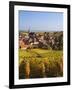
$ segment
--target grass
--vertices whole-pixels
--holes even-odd
[[[63,51],[55,51],[51,50],[37,49],[25,50],[25,51],[21,49],[19,49],[19,77],[20,79],[29,78],[36,78],[51,77],[59,77],[63,76],[63,67],[62,69],[63,65],[62,67],[63,61],[62,57],[63,55]]]

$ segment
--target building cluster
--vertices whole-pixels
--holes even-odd
[[[39,32],[26,32],[26,33],[25,32],[21,32],[19,33],[19,48],[21,48],[21,49],[28,49],[28,48],[31,49],[31,48],[43,48],[43,49],[62,49],[62,44],[63,44],[63,33],[62,32],[59,33],[58,32],[53,32],[51,33],[51,32],[43,32],[43,33],[39,33]],[[59,46],[59,45],[61,45]],[[61,47],[60,46],[61,46]]]

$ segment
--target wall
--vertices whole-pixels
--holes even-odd
[[[8,80],[9,74],[8,75],[9,72],[9,55],[8,57],[9,53],[9,0],[0,0],[0,90],[8,90],[8,82],[9,78]],[[42,2],[43,3],[44,2],[51,3],[66,4],[70,4],[71,6],[71,15],[72,13],[72,0],[20,0],[23,1],[31,1]],[[72,89],[72,85],[68,86],[62,86],[52,87],[48,87],[34,88],[30,88],[29,90],[41,90],[39,89],[45,90],[43,89],[49,90],[47,89],[54,90],[52,89],[59,90],[57,89],[61,90],[65,90],[63,89],[68,90]],[[18,0],[16,1],[21,1],[19,0]],[[71,20],[72,22],[72,17]],[[25,89],[27,90],[29,89]],[[72,66],[71,67],[72,69]]]

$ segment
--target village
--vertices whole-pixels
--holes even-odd
[[[29,49],[35,48],[48,49],[52,49],[55,50],[53,49],[58,50],[62,50],[63,49],[62,45],[63,47],[63,32],[62,31],[60,32],[33,32],[27,31],[29,32],[19,32],[19,48],[24,50]]]

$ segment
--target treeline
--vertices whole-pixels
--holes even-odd
[[[44,39],[46,42],[46,44],[42,47],[45,48],[56,50],[62,50],[63,48],[63,32],[62,31],[60,32],[47,32],[49,33],[45,32],[44,35]],[[41,45],[39,46],[42,46],[42,42]]]

